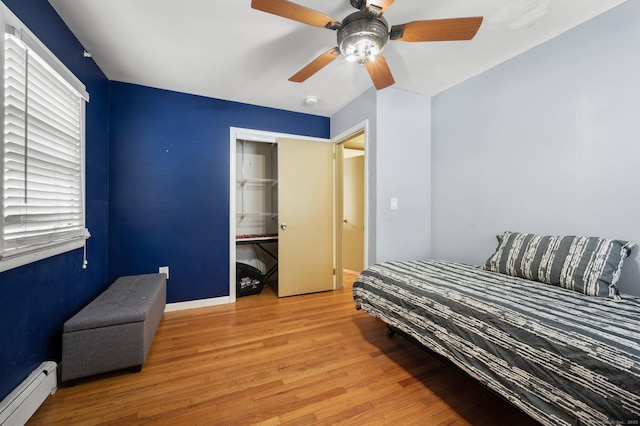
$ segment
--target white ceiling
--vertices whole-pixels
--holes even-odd
[[[192,94],[330,117],[373,85],[364,67],[339,58],[303,83],[291,83],[288,78],[320,54],[336,46],[336,32],[307,25],[252,9],[250,0],[49,0],[54,7],[109,79]],[[481,16],[485,19],[475,38],[470,41],[415,43],[391,41],[383,51],[396,81],[392,87],[428,96],[432,96],[552,38],[626,1],[622,0],[396,0],[384,15],[391,26],[416,20]],[[297,3],[321,12],[340,21],[354,10],[348,0],[298,0]],[[316,96],[320,101],[313,107],[304,106],[305,96]]]

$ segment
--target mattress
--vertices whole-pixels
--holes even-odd
[[[640,419],[640,298],[623,295],[621,300],[590,296],[546,284],[487,271],[475,266],[445,261],[409,261],[373,265],[362,272],[353,284],[353,296],[357,307],[417,340],[420,344],[445,357],[470,376],[498,394],[541,423],[551,425],[568,425],[637,424]]]

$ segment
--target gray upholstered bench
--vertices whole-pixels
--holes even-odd
[[[166,276],[162,274],[149,274],[123,277],[119,278],[101,294],[65,323],[63,327],[62,348],[61,381],[67,382],[80,378],[117,370],[133,368],[139,371],[147,356],[157,328],[164,312],[166,301]]]

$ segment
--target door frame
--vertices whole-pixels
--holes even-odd
[[[369,133],[369,121],[365,120],[339,134],[331,139],[332,143],[337,145],[345,142],[362,132],[364,135],[364,234],[364,242],[363,263],[365,268],[369,266],[369,169],[369,141],[368,137]],[[342,232],[334,232],[335,237],[336,265],[342,267]],[[336,271],[336,288],[343,288],[343,277],[341,271]],[[342,212],[336,212],[336,222],[334,226],[337,229],[343,225],[342,220]],[[342,165],[336,165],[335,170],[343,170]],[[336,161],[342,162],[345,158],[336,158]]]
[[[237,298],[236,291],[236,214],[236,139],[265,142],[277,143],[278,138],[292,138],[336,144],[345,140],[357,133],[364,131],[365,149],[365,175],[364,190],[365,194],[364,219],[364,266],[368,267],[369,215],[368,200],[369,195],[368,188],[369,171],[367,154],[368,144],[369,122],[366,120],[360,123],[330,139],[251,129],[236,127],[230,127],[229,154],[230,164],[229,201],[229,303],[235,303]],[[335,272],[334,288],[342,288],[342,273]],[[336,231],[336,225],[334,225],[334,266],[335,262],[337,244]]]

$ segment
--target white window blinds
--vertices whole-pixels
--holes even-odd
[[[84,241],[87,235],[84,217],[83,163],[84,97],[74,88],[39,55],[20,39],[12,34],[5,34],[4,47],[4,79],[3,210],[2,258],[45,249],[75,240]]]

